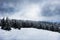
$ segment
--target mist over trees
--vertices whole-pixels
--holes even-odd
[[[53,31],[60,32],[60,23],[50,22],[41,21],[37,21],[25,20],[19,20],[11,19],[11,20],[7,18],[6,19],[2,18],[4,19],[1,19],[1,24],[0,22],[1,29],[10,31],[12,27],[13,28],[15,29],[28,28],[33,28],[40,29]]]

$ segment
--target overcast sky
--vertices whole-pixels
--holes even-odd
[[[5,17],[9,17],[11,19],[17,19],[28,20],[41,21],[47,21],[56,22],[60,22],[60,0],[0,0],[0,18]],[[15,29],[12,29],[12,30],[8,32],[9,31],[5,31],[0,29],[0,40],[60,40],[60,34],[55,32],[45,31],[45,30],[31,29],[25,29],[27,28],[19,30]]]

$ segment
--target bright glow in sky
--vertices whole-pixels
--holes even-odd
[[[16,13],[10,17],[12,20],[12,17],[16,19],[23,19],[24,21],[24,19],[29,20],[38,20],[39,16],[38,15],[40,11],[40,9],[39,5],[35,4],[28,4],[30,5],[26,5],[22,8],[25,8],[23,10]],[[17,17],[18,17],[19,18],[17,18]]]

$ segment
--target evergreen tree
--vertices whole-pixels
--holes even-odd
[[[53,24],[50,28],[51,31],[54,31],[54,27]]]
[[[5,22],[4,17],[1,21],[1,25],[2,25],[1,29],[4,29],[6,23]]]
[[[4,30],[9,30],[7,31],[11,30],[10,23],[9,24],[9,20],[10,19],[6,18],[6,22],[5,25]]]

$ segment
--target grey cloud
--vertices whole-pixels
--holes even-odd
[[[3,12],[7,13],[8,11],[8,13],[16,11],[15,10],[13,7],[3,8],[0,7],[0,12],[3,13]]]
[[[31,3],[38,3],[44,1],[42,0],[27,0]]]
[[[42,16],[48,16],[46,17],[54,16],[58,15],[59,17],[60,13],[60,4],[50,4],[52,3],[48,4],[49,3],[45,4],[45,5],[42,9]]]
[[[20,3],[24,1],[21,0],[0,0],[0,17],[2,14],[3,16],[8,14],[7,13],[10,15],[15,13],[16,12],[20,10],[18,7],[18,4],[22,4]]]

